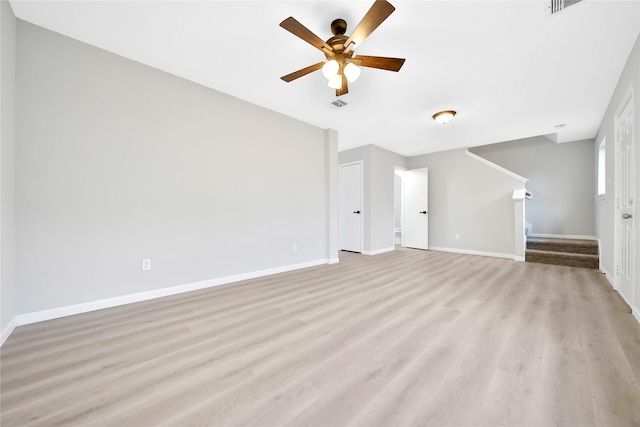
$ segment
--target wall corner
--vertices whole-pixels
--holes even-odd
[[[326,260],[338,260],[339,242],[339,178],[338,132],[332,129],[325,129],[325,152],[327,183],[327,191],[326,195],[327,199],[327,233],[326,256]]]

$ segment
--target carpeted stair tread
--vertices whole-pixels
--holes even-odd
[[[548,251],[555,252],[562,252],[580,254],[598,255],[598,246],[597,241],[593,240],[572,239],[550,238],[527,237],[527,249]]]
[[[591,254],[572,253],[551,251],[545,250],[527,249],[525,253],[525,261],[549,264],[596,269],[599,268],[599,256]]]

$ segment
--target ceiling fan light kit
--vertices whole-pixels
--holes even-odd
[[[336,74],[330,77],[328,83],[328,87],[335,89],[340,89],[342,85],[342,76],[336,73]]]
[[[280,26],[323,52],[327,60],[304,68],[282,77],[285,82],[289,82],[322,68],[323,76],[329,80],[328,86],[336,90],[336,96],[340,96],[348,93],[348,83],[356,81],[361,73],[361,67],[367,67],[398,72],[406,59],[369,56],[353,56],[355,46],[359,46],[395,9],[392,5],[385,0],[376,0],[367,13],[349,37],[345,36],[347,24],[343,19],[336,19],[331,24],[331,30],[334,36],[325,42],[291,16],[281,22]]]
[[[361,74],[361,70],[358,66],[353,63],[347,63],[344,68],[344,74],[347,79],[350,83],[355,82],[360,75]]]
[[[322,70],[323,74],[325,78],[330,79],[334,76],[338,74],[339,70],[339,65],[337,61],[335,60],[329,60],[323,65]]]
[[[433,119],[437,122],[444,125],[448,123],[455,117],[456,113],[456,111],[450,110],[445,110],[437,113],[433,115]]]

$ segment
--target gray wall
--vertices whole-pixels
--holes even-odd
[[[406,157],[397,154],[374,145],[365,146],[339,152],[339,163],[343,164],[358,161],[363,161],[363,176],[364,180],[363,187],[364,196],[363,223],[364,234],[363,239],[363,253],[373,253],[394,249],[394,166],[406,167],[407,161]]]
[[[617,218],[615,204],[615,190],[614,185],[616,173],[615,156],[615,113],[630,86],[634,86],[634,107],[635,121],[634,126],[635,138],[634,142],[636,177],[636,189],[635,200],[640,200],[640,186],[637,181],[640,176],[640,127],[640,36],[636,42],[619,80],[603,119],[592,147],[594,153],[597,153],[598,145],[602,139],[606,137],[606,196],[596,201],[595,212],[595,229],[596,237],[600,239],[601,249],[601,266],[612,281],[615,273],[614,256],[614,229]],[[640,221],[636,220],[635,225],[636,238],[635,249],[636,270],[634,287],[636,296],[633,302],[628,294],[625,297],[633,307],[636,318],[640,318]],[[593,195],[597,190],[595,178],[592,185]],[[636,206],[635,215],[639,213]],[[597,154],[593,155],[597,160]],[[596,165],[594,159],[594,170]]]
[[[402,192],[403,186],[403,178],[395,173],[394,176],[394,228],[402,228],[402,212],[403,196]]]
[[[429,246],[438,248],[508,255],[514,255],[514,203],[511,196],[514,189],[524,187],[521,182],[465,154],[465,149],[452,150],[408,158],[372,145],[367,145],[338,153],[341,164],[362,160],[364,167],[364,252],[374,252],[394,247],[394,165],[412,169],[429,166]],[[455,240],[455,234],[459,234],[461,239]]]
[[[521,182],[465,154],[466,149],[457,149],[408,158],[409,169],[429,167],[429,247],[492,253],[504,255],[514,255],[515,238],[514,231],[514,203],[512,199],[513,190],[524,186]],[[460,236],[459,240],[454,239],[456,234]]]
[[[394,177],[395,173],[394,166],[406,167],[408,158],[376,146],[372,146],[372,156],[371,161],[372,177],[372,181],[371,185],[372,189],[370,210],[374,213],[371,224],[371,251],[385,250],[394,248]]]
[[[18,306],[19,314],[268,269],[336,258],[328,251],[328,228],[333,220],[328,213],[332,200],[329,164],[337,159],[337,138],[318,128],[203,87],[18,20],[17,35],[16,183]],[[141,259],[152,258],[152,271],[141,272]],[[292,251],[293,242],[300,250]]]
[[[326,258],[329,263],[335,263],[339,262],[338,254],[339,250],[339,228],[338,224],[339,218],[339,157],[338,152],[339,136],[337,131],[328,128],[325,132],[325,141],[326,165],[328,177],[328,182],[325,195],[327,203],[327,208],[328,212],[327,219],[327,233],[326,237],[327,243],[327,253]]]
[[[14,201],[15,169],[15,55],[16,33],[15,27],[16,21],[8,1],[2,0],[0,6],[0,130],[0,197],[0,299],[1,303],[0,312],[0,331],[4,332],[15,315],[15,229],[15,205]]]
[[[470,151],[513,172],[529,179],[527,189],[533,193],[533,200],[526,200],[526,220],[532,224],[533,234],[545,234],[595,236],[594,203],[594,163],[593,140],[576,141],[559,144],[541,136],[531,138],[471,148]]]

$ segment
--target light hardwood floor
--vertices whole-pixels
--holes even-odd
[[[371,257],[342,252],[339,264],[316,267],[17,328],[1,349],[1,426],[55,425],[172,426],[208,425],[289,426],[429,426],[433,425],[640,426],[640,327],[621,298],[596,270],[517,262],[508,260],[438,252],[402,249]]]

